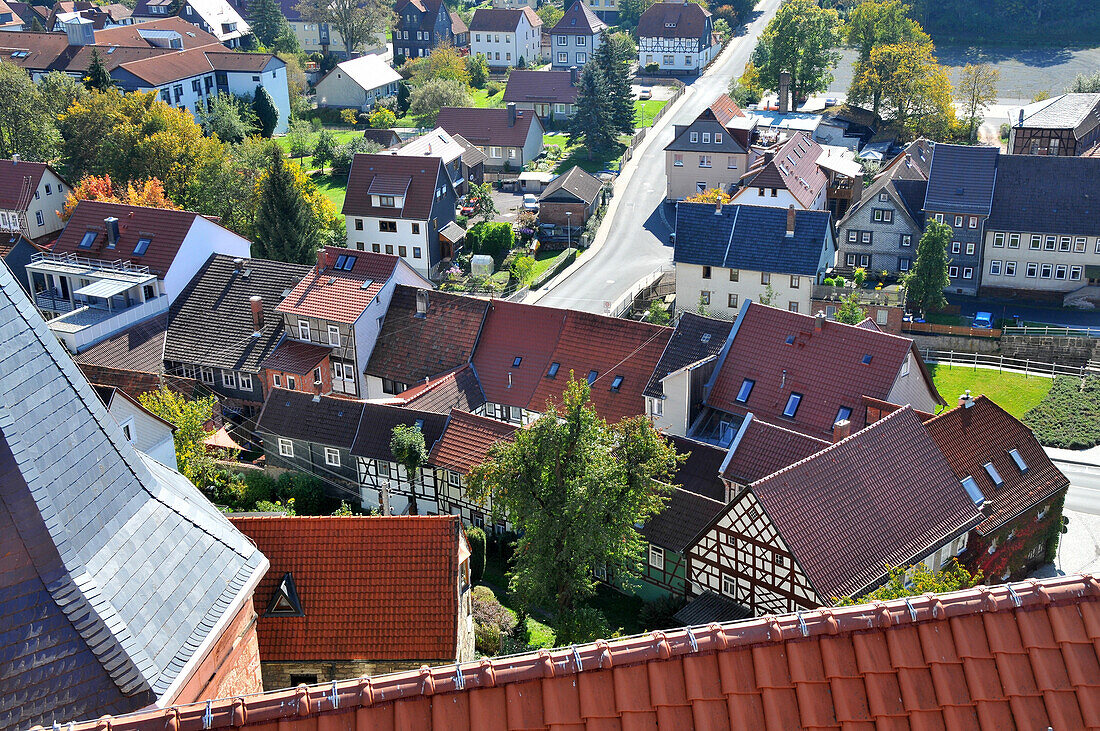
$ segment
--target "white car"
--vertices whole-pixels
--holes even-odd
[[[534,211],[539,211],[539,205],[537,197],[532,194],[524,194],[522,205],[525,210]]]
[[[638,96],[639,100],[648,100],[652,98],[652,87],[641,87]]]

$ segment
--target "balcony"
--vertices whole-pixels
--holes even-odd
[[[857,303],[861,305],[896,306],[903,306],[905,299],[904,288],[898,285],[890,285],[881,290],[821,285],[814,285],[811,298],[815,301],[839,302],[855,293]]]
[[[106,338],[148,318],[167,312],[169,304],[167,295],[161,295],[153,299],[120,309],[112,309],[105,305],[89,305],[79,306],[47,323],[51,330],[63,343],[71,353],[77,353]]]

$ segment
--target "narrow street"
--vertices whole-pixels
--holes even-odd
[[[673,124],[688,124],[720,94],[726,91],[731,79],[741,74],[760,35],[782,0],[763,0],[757,7],[755,20],[742,29],[742,35],[733,38],[707,72],[690,85],[674,110],[662,117],[648,133],[616,183],[615,196],[592,251],[586,253],[549,289],[533,293],[527,301],[557,307],[604,313],[608,304],[626,293],[638,282],[672,261],[672,250],[667,244],[672,223],[672,209],[663,204],[666,178],[663,148],[672,140]]]

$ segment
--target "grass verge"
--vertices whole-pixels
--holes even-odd
[[[1039,404],[1051,389],[1052,379],[1039,376],[1026,376],[1022,374],[998,371],[993,369],[939,364],[929,364],[935,385],[950,406],[955,405],[955,399],[968,388],[974,396],[984,394],[1015,417],[1019,418]]]
[[[668,104],[668,99],[651,99],[649,100],[635,100],[634,104],[635,106],[636,123],[638,127],[651,127],[656,116],[664,106]]]

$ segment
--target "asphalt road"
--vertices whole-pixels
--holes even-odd
[[[1055,464],[1071,482],[1070,487],[1067,493],[1065,508],[1072,511],[1091,514],[1100,516],[1100,466],[1084,465],[1055,460]]]
[[[705,74],[692,83],[673,111],[662,117],[648,133],[616,185],[614,206],[601,226],[601,234],[607,237],[597,251],[587,253],[552,289],[528,299],[542,305],[603,313],[607,304],[626,293],[638,282],[672,261],[672,249],[667,245],[673,214],[672,207],[663,205],[666,177],[663,148],[672,140],[673,124],[689,123],[727,89],[731,78],[741,74],[761,32],[780,4],[782,0],[764,0],[757,5],[756,16],[727,46]]]

